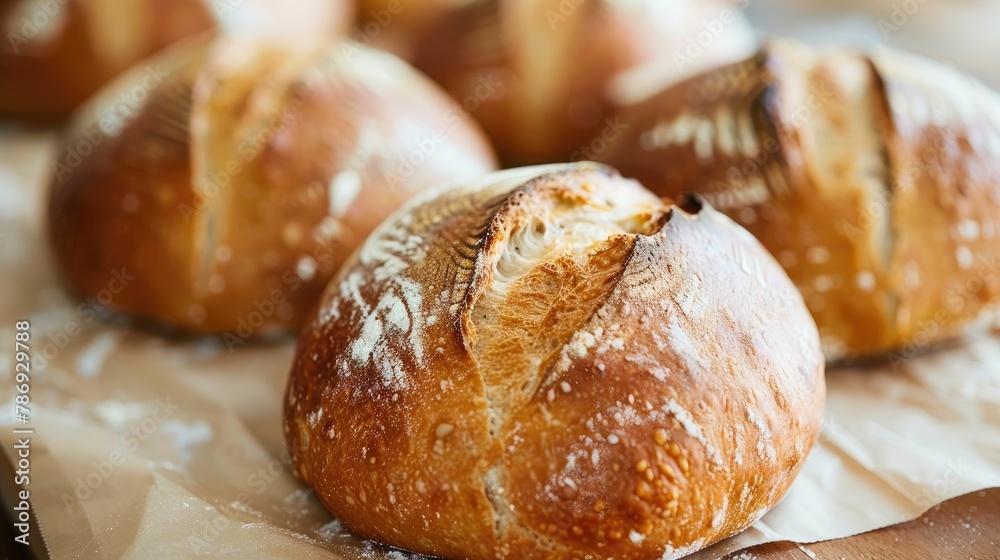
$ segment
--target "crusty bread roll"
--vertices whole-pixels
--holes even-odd
[[[815,50],[792,43],[772,42],[749,60],[703,74],[632,107],[622,119],[630,125],[622,139],[599,158],[665,196],[694,190],[749,229],[779,260],[800,289],[820,329],[828,357],[863,356],[898,348],[889,359],[905,358],[935,342],[946,339],[981,321],[991,321],[1000,292],[996,266],[1000,245],[1000,96],[954,70],[911,55],[885,50],[869,56],[846,50]]]
[[[747,57],[756,47],[752,32],[737,9],[727,2],[683,0],[640,0],[622,3],[609,0],[498,0],[486,2],[471,2],[434,20],[418,42],[412,62],[441,84],[482,123],[506,166],[588,159],[589,136],[598,130],[612,136],[618,135],[609,89],[613,78],[624,72],[649,67],[652,71],[642,73],[641,81],[655,81],[700,67],[705,68]],[[629,88],[640,87],[633,80]]]
[[[587,163],[505,171],[440,193],[426,193],[382,224],[327,289],[315,317],[300,336],[285,403],[285,435],[295,470],[336,516],[359,534],[410,550],[452,558],[676,558],[746,528],[778,501],[789,487],[818,434],[824,397],[823,362],[815,326],[790,280],[754,238],[708,206],[666,204],[635,183],[606,168]]]
[[[272,26],[279,27],[276,18],[300,27],[295,20],[304,20],[306,11],[312,28],[331,34],[345,31],[351,14],[347,0],[279,0],[247,0],[221,2],[206,0],[6,0],[0,3],[0,25],[4,30],[5,41],[0,42],[0,114],[44,118],[65,116],[112,78],[133,65],[179,40],[211,28],[219,21],[229,29]]]
[[[439,88],[394,56],[348,43],[284,44],[230,38],[214,41],[198,39],[136,69],[102,94],[80,116],[54,163],[49,228],[57,262],[70,288],[86,297],[105,289],[114,271],[125,269],[136,278],[110,304],[120,310],[203,333],[228,333],[228,342],[300,325],[336,268],[379,222],[412,195],[445,180],[477,177],[495,168],[493,153],[479,129]]]

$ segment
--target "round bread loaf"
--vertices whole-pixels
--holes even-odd
[[[662,81],[697,68],[706,68],[747,57],[756,46],[754,34],[737,9],[727,2],[682,0],[639,0],[627,2],[604,0],[497,0],[486,2],[469,2],[438,17],[418,39],[413,64],[439,82],[482,123],[506,166],[588,159],[590,136],[597,131],[614,137],[621,132],[612,112],[614,102],[609,91],[612,79],[629,70],[639,78],[628,81],[630,89],[641,88],[641,83]]]
[[[340,33],[346,28],[351,12],[346,0],[279,0],[242,0],[237,4],[207,0],[8,0],[0,3],[0,24],[3,28],[5,40],[0,43],[0,113],[28,117],[64,117],[110,80],[133,65],[181,39],[205,31],[220,22],[227,28],[238,29],[290,26],[298,28],[308,27],[327,34]]]
[[[378,223],[414,194],[448,179],[478,177],[494,169],[494,156],[479,128],[438,87],[393,56],[347,43],[298,44],[232,39],[200,40],[177,48],[127,75],[84,110],[54,162],[49,227],[56,260],[69,287],[84,297],[105,290],[114,273],[124,270],[134,279],[110,302],[113,308],[201,333],[227,333],[229,342],[300,326],[325,285],[342,262]]]
[[[900,348],[888,358],[905,357],[984,322],[993,322],[1000,297],[1000,275],[996,274],[1000,242],[1000,96],[951,68],[889,49],[869,55],[838,49],[820,51],[790,42],[770,42],[754,58],[700,75],[630,107],[622,119],[628,126],[620,140],[598,158],[664,196],[696,191],[747,228],[775,255],[800,290],[819,327],[828,358],[865,356]]]
[[[445,191],[423,195],[381,225],[326,290],[316,316],[300,336],[286,396],[284,430],[295,470],[337,517],[359,534],[410,550],[451,558],[606,558],[627,559],[677,558],[748,527],[783,497],[818,435],[824,398],[823,359],[815,326],[789,278],[752,236],[709,207],[692,201],[682,207],[662,202],[636,183],[593,163],[510,170]]]

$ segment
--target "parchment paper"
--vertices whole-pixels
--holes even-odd
[[[96,313],[102,302],[72,302],[60,286],[48,256],[42,226],[49,160],[59,148],[52,132],[0,129],[0,442],[9,457],[14,443],[13,363],[14,322],[31,321],[32,378],[31,403],[31,499],[54,558],[184,558],[205,555],[239,558],[408,558],[405,554],[351,536],[292,475],[282,448],[280,414],[283,389],[292,351],[291,341],[230,351],[216,340],[170,340],[119,319],[105,320]],[[828,371],[828,402],[822,436],[786,499],[749,530],[694,556],[708,559],[760,542],[783,539],[806,542],[842,537],[911,519],[943,500],[1000,483],[1000,339],[994,335],[914,358],[902,352],[892,364]],[[127,289],[127,271],[109,271],[109,288]]]

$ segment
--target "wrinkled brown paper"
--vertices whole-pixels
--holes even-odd
[[[101,302],[72,302],[58,282],[47,252],[42,226],[50,160],[61,147],[51,133],[0,130],[0,435],[4,451],[11,457],[14,443],[14,323],[25,318],[31,322],[32,379],[31,400],[31,500],[54,558],[183,558],[200,556],[308,558],[407,558],[405,554],[351,536],[291,474],[281,437],[281,402],[292,351],[291,342],[229,350],[217,340],[172,341],[118,319],[112,324],[96,316]],[[828,371],[828,402],[821,439],[786,499],[751,529],[694,557],[710,558],[760,542],[783,539],[805,542],[841,537],[912,519],[928,508],[954,496],[1000,484],[1000,338],[990,337],[915,358],[901,352],[892,365]],[[128,271],[109,271],[108,299],[128,288]]]

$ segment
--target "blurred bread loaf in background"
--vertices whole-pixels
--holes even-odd
[[[614,78],[625,72],[645,69],[638,81],[661,83],[698,68],[705,68],[746,57],[755,47],[754,34],[742,16],[740,5],[717,1],[643,0],[620,2],[605,0],[495,0],[462,3],[430,20],[416,40],[412,55],[414,64],[446,88],[485,127],[505,166],[568,161],[589,142],[589,136],[609,124],[613,103],[608,91]]]
[[[477,177],[495,168],[493,151],[475,123],[434,84],[394,56],[348,42],[228,37],[193,39],[134,69],[106,89],[79,113],[53,163],[49,225],[57,265],[71,290],[86,297],[104,286],[111,271],[126,270],[135,277],[128,290],[114,300],[118,310],[200,333],[241,332],[241,338],[298,327],[339,265],[381,220],[412,195],[438,183]]]
[[[865,356],[911,344],[926,347],[993,319],[1000,294],[1000,280],[995,273],[1000,241],[1000,95],[948,66],[883,48],[870,55],[843,49],[817,50],[797,43],[772,41],[752,58],[702,74],[629,107],[622,119],[629,125],[622,139],[599,158],[665,197],[694,190],[746,227],[779,259],[806,299],[830,357]]]
[[[183,38],[223,25],[232,29],[271,26],[275,19],[331,35],[342,33],[350,23],[351,5],[347,0],[94,0],[3,0],[0,4],[0,26],[4,31],[4,41],[0,42],[0,115],[41,118],[64,117],[107,82],[133,65]]]

